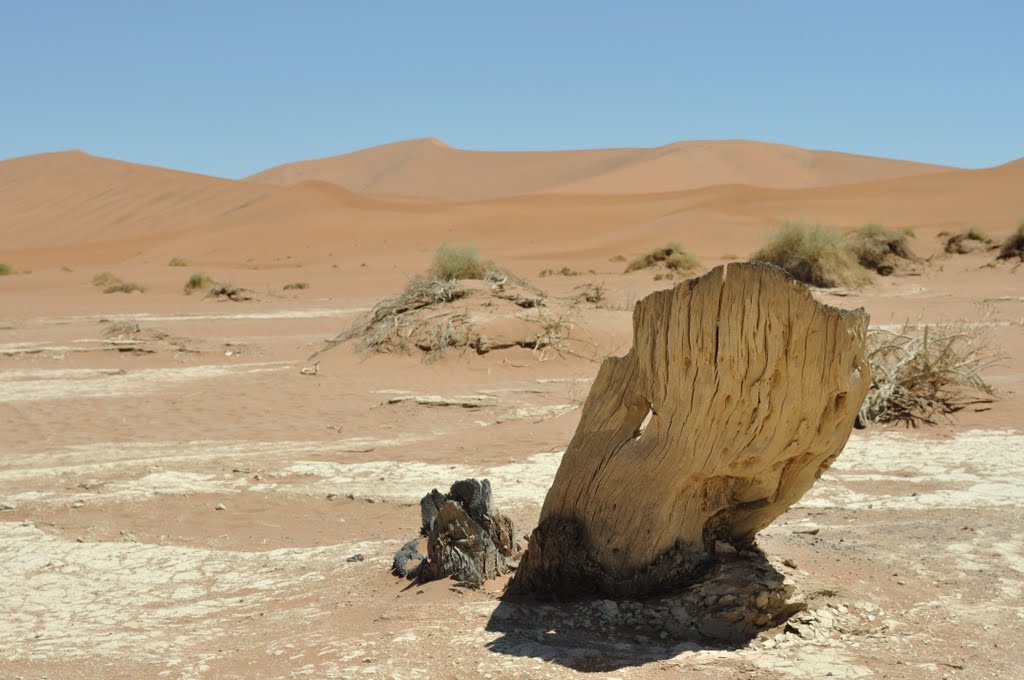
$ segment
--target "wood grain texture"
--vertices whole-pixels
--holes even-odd
[[[560,465],[520,568],[509,588],[514,592],[568,595],[598,591],[616,594],[641,594],[675,588],[695,580],[708,563],[717,539],[741,547],[800,498],[842,451],[871,380],[864,356],[867,316],[862,310],[846,311],[816,303],[807,288],[770,264],[734,263],[647,297],[634,308],[634,345],[627,356],[605,359],[583,409],[580,423]]]

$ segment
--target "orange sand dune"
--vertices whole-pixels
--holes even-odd
[[[790,146],[746,141],[701,141],[681,142],[657,148],[634,148],[568,151],[512,152],[471,151],[452,148],[435,139],[422,139],[379,146],[339,156],[282,165],[251,176],[248,180],[288,186],[309,179],[325,180],[358,192],[438,198],[449,200],[473,200],[536,193],[573,193],[594,194],[667,192],[725,184],[741,184],[777,188],[812,187],[932,173],[949,169],[941,166],[824,151],[811,151]]]
[[[0,162],[0,231],[5,249],[37,247],[43,244],[73,246],[130,239],[146,239],[194,228],[212,218],[261,201],[281,190],[212,177],[100,158],[76,151],[71,151],[18,158]]]
[[[616,254],[633,255],[670,240],[680,240],[702,257],[716,258],[727,252],[743,256],[760,246],[766,232],[786,219],[803,219],[850,227],[869,221],[928,230],[978,224],[1001,236],[1024,215],[1024,160],[985,170],[953,170],[831,186],[780,189],[732,184],[671,192],[611,190],[604,194],[538,194],[459,202],[360,194],[323,180],[306,180],[286,187],[222,179],[109,160],[71,152],[0,161],[0,258],[28,269],[126,261],[166,264],[167,258],[180,255],[194,262],[229,266],[305,262],[356,266],[377,261],[404,272],[419,271],[440,241],[475,242],[487,256],[515,262],[599,263]],[[529,155],[537,163],[548,155]],[[584,152],[596,156],[611,152]]]

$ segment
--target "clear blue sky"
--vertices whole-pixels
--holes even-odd
[[[866,1],[635,2],[567,1],[466,2],[157,0],[0,0],[0,158],[76,147],[98,155],[236,178],[284,162],[335,154],[406,138],[434,136],[460,148],[516,150],[658,145],[685,139],[743,138],[972,167],[1002,163],[1024,155],[1024,2]]]

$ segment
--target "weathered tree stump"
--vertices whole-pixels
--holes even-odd
[[[397,552],[393,563],[393,571],[399,575],[427,581],[450,577],[469,586],[479,587],[485,581],[509,572],[520,554],[512,520],[494,508],[490,482],[486,480],[467,479],[453,483],[448,494],[442,494],[435,488],[421,500],[421,534],[427,538],[426,557],[419,553],[418,546],[421,539],[411,540]]]
[[[634,346],[626,356],[605,359],[583,408],[580,423],[560,465],[523,559],[509,587],[510,592],[565,597],[596,592],[614,595],[640,595],[678,589],[699,579],[712,561],[716,540],[743,549],[756,534],[799,499],[839,454],[847,440],[871,379],[864,355],[867,317],[863,310],[846,311],[816,303],[806,288],[772,265],[737,263],[647,297],[634,308]]]

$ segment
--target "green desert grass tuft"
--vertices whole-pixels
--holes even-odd
[[[695,256],[684,248],[681,243],[674,241],[663,247],[651,251],[635,259],[628,264],[625,271],[627,273],[660,265],[674,272],[689,272],[699,267],[699,262]]]
[[[304,290],[309,288],[309,283],[305,282],[296,282],[287,284],[283,285],[283,290]]]
[[[188,266],[188,260],[182,257],[174,257],[169,261],[168,266],[175,267],[183,267]]]
[[[891,274],[901,261],[915,262],[919,260],[909,247],[906,239],[913,236],[913,231],[909,229],[895,230],[876,224],[869,223],[847,234],[848,246],[860,265],[865,268],[883,275]]]
[[[787,271],[796,279],[807,284],[825,288],[844,286],[853,287],[866,283],[868,275],[861,266],[842,234],[833,228],[821,225],[787,222],[780,229],[770,236],[765,246],[752,255],[750,260],[771,263]]]
[[[1018,226],[1015,232],[1008,237],[1003,243],[1000,248],[998,259],[1010,259],[1016,257],[1024,262],[1024,221],[1021,221]]]
[[[4,262],[0,262],[0,276],[6,276],[12,274],[12,268],[9,264]]]
[[[194,291],[210,287],[214,283],[211,277],[202,272],[196,272],[191,275],[184,286],[184,293],[188,295],[192,294]]]

